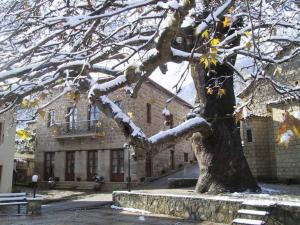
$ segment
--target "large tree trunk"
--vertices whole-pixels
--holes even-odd
[[[215,94],[210,94],[206,93],[205,88],[212,81],[212,77],[206,76],[201,65],[196,65],[193,71],[193,79],[199,81],[195,83],[199,98],[204,108],[201,113],[204,118],[211,122],[213,130],[213,134],[211,136],[204,138],[199,133],[195,133],[192,138],[193,148],[199,164],[200,170],[200,174],[198,182],[196,186],[196,192],[220,193],[221,192],[238,192],[247,190],[256,191],[260,190],[255,180],[252,175],[242,149],[239,129],[232,115],[234,111],[235,100],[232,73],[231,69],[223,65],[218,64],[215,69],[216,73],[212,76],[215,78],[222,76],[229,76],[223,80],[222,88],[226,90],[225,96],[219,97],[215,88]]]

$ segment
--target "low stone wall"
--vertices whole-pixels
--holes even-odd
[[[215,198],[216,199],[196,196],[191,196],[169,195],[127,192],[122,191],[118,192],[113,192],[113,201],[115,205],[123,207],[136,208],[152,212],[158,214],[164,214],[189,219],[193,219],[199,221],[208,221],[231,224],[232,220],[236,217],[237,212],[241,207],[243,200],[237,199],[227,200],[229,199]],[[300,206],[277,205],[272,211],[268,225],[269,224],[278,224],[277,221],[285,225],[293,225],[300,224]]]

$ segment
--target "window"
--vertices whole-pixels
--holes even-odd
[[[149,103],[148,102],[146,106],[147,116],[147,123],[151,123],[151,104]]]
[[[188,162],[188,153],[184,153],[184,162]]]
[[[100,112],[99,108],[95,105],[89,105],[88,114],[88,123],[89,129],[95,127],[97,123],[100,119]]]
[[[247,142],[252,142],[253,141],[252,136],[252,130],[250,129],[248,129],[246,130]]]
[[[96,151],[88,151],[87,160],[87,180],[90,181],[94,181],[97,174],[98,158],[98,152]]]
[[[4,125],[1,121],[0,123],[0,143],[1,145],[4,141],[4,130],[3,132]]]
[[[2,165],[0,165],[0,182],[1,184],[2,172]]]
[[[74,181],[75,179],[75,153],[73,152],[66,152],[66,161],[65,176],[65,180],[68,181]]]
[[[50,177],[54,178],[54,171],[55,161],[54,163],[55,157],[55,153],[53,152],[45,152],[44,157],[44,180],[47,181],[48,181]]]
[[[170,150],[170,167],[171,169],[175,169],[175,154],[174,150]]]
[[[75,107],[69,107],[67,110],[67,130],[72,131],[70,130],[74,130],[76,129],[77,115],[77,108]]]
[[[122,150],[112,150],[111,153],[111,181],[116,182],[123,182],[124,180],[124,151]]]
[[[55,111],[54,110],[50,110],[48,113],[48,116],[47,127],[50,127],[55,124]]]

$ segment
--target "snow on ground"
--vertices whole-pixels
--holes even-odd
[[[148,214],[152,214],[148,211],[143,210],[132,208],[128,208],[120,207],[113,205],[111,205],[111,209],[120,210],[130,212],[137,213]]]

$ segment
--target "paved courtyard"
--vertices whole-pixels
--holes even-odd
[[[111,209],[112,199],[111,193],[102,193],[89,191],[49,190],[40,190],[39,193],[45,197],[47,204],[42,206],[42,215],[37,217],[25,216],[15,216],[16,212],[16,207],[8,208],[0,208],[0,225],[92,225],[100,224],[107,225],[133,225],[137,224],[154,225],[194,225],[198,224],[209,225],[214,225],[218,223],[189,221],[178,218],[152,214],[146,214],[142,212],[133,212]],[[214,196],[210,195],[204,195],[209,198],[220,198],[224,199],[228,198],[265,199],[289,202],[300,205],[300,185],[267,184],[261,183],[262,193],[233,193]],[[173,177],[197,178],[199,173],[197,165],[191,165],[191,166],[178,172],[157,180],[134,189],[133,192],[143,192],[160,194],[191,195],[196,196],[203,195],[194,193],[193,188],[171,189],[167,189],[168,183],[168,178]],[[19,191],[25,191],[30,192],[33,190],[25,188]]]
[[[216,225],[219,223],[189,221],[178,218],[163,216],[165,215],[160,215],[137,213],[129,212],[118,210],[111,209],[109,206],[94,206],[94,209],[78,209],[74,210],[70,208],[69,209],[63,208],[55,210],[50,210],[47,212],[43,208],[43,215],[34,217],[28,216],[0,216],[1,225],[137,225],[141,224],[146,225]]]

